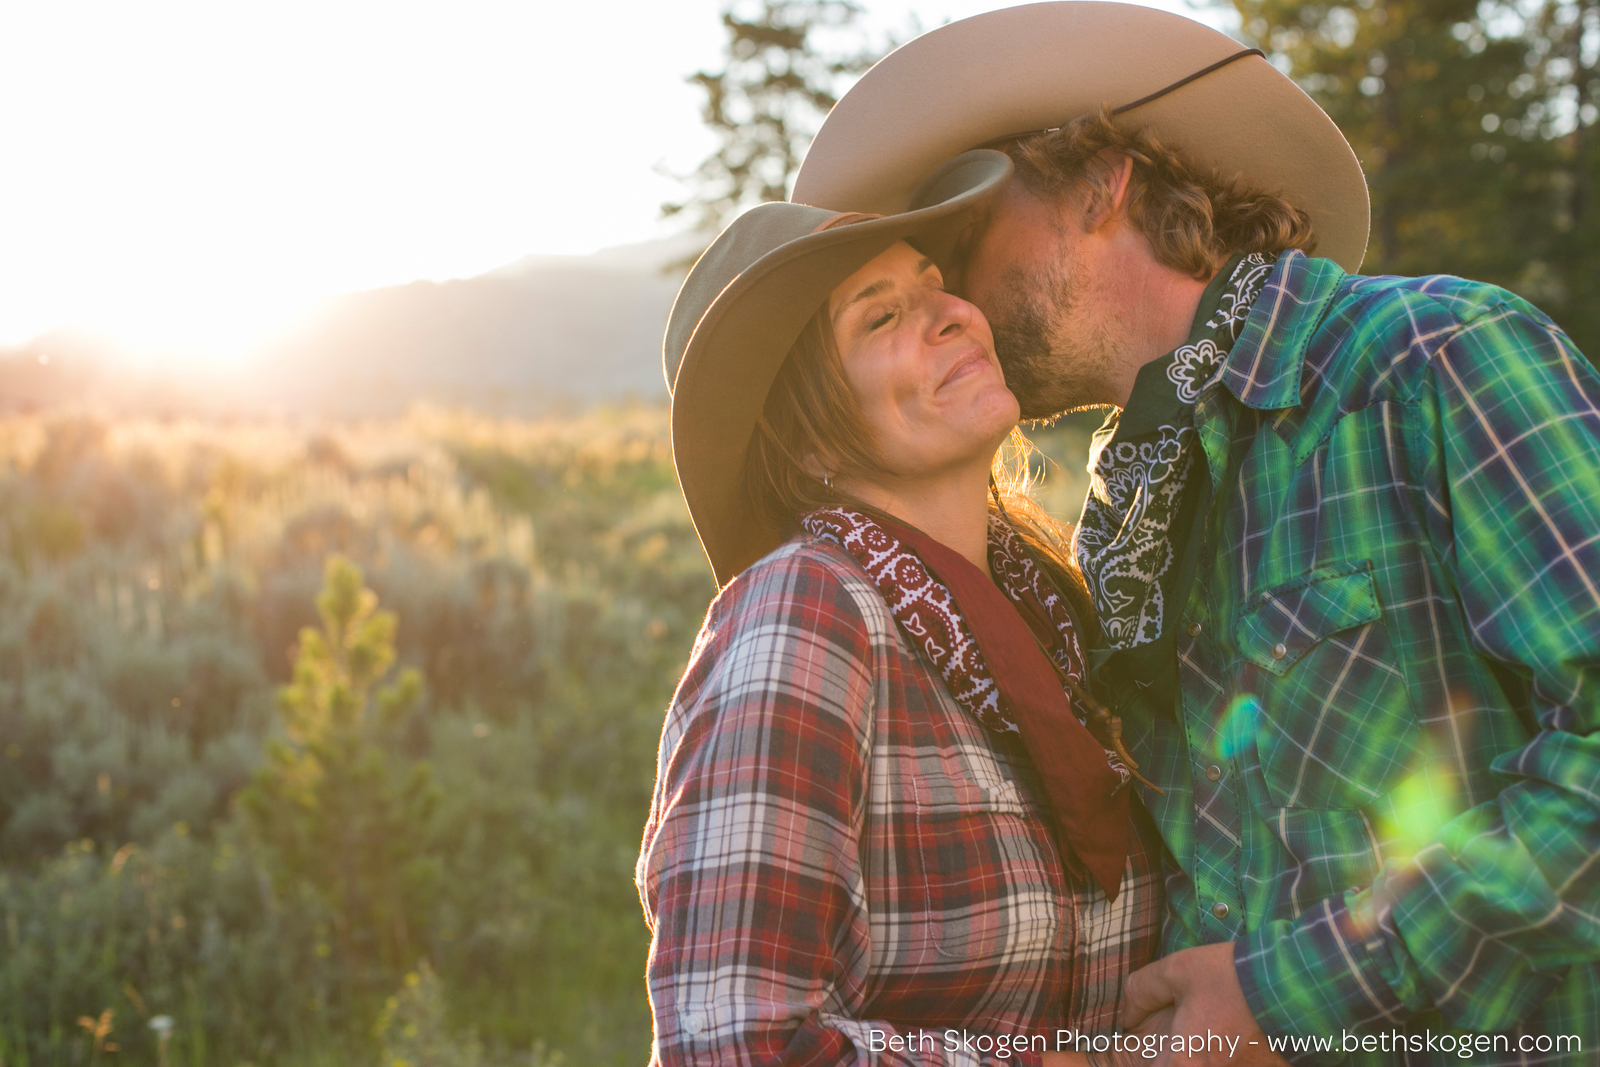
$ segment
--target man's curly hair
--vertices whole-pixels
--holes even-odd
[[[1147,130],[1130,130],[1116,124],[1108,109],[1077,118],[1061,128],[1021,138],[1005,149],[1015,163],[1018,179],[1036,196],[1052,198],[1081,191],[1085,194],[1084,213],[1091,216],[1106,204],[1112,172],[1098,156],[1107,149],[1128,156],[1134,164],[1125,204],[1130,221],[1149,241],[1158,262],[1199,279],[1210,278],[1231,256],[1256,252],[1272,256],[1294,247],[1311,254],[1316,244],[1310,217],[1281,197],[1251,185],[1241,176],[1228,177],[1196,165]]]

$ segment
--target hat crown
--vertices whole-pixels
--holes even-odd
[[[914,204],[918,185],[937,165],[972,146],[1052,128],[1107,107],[1121,113],[1119,125],[1149,131],[1196,166],[1225,176],[1242,175],[1253,186],[1286,199],[1310,217],[1317,236],[1316,252],[1356,272],[1364,255],[1369,225],[1369,199],[1361,164],[1335,123],[1290,78],[1225,34],[1182,15],[1136,4],[1090,0],[1062,0],[1005,7],[943,25],[899,47],[868,70],[831,109],[808,149],[794,182],[792,200],[832,207],[893,214]]]
[[[669,392],[675,390],[677,374],[695,330],[713,301],[735,280],[768,255],[801,238],[809,235],[841,212],[785,202],[772,202],[759,205],[738,216],[713,242],[692,266],[673,304],[663,341],[663,365]]]

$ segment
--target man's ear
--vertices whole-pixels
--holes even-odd
[[[1133,162],[1131,157],[1108,147],[1100,151],[1090,165],[1089,191],[1084,208],[1084,229],[1090,232],[1123,215],[1130,186]]]

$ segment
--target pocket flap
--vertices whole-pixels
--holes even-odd
[[[1296,579],[1257,594],[1248,601],[1237,624],[1235,636],[1243,656],[1276,675],[1283,675],[1322,638],[1349,628],[1378,621],[1382,616],[1369,560],[1338,562],[1315,569]]]

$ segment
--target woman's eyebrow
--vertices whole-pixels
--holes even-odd
[[[888,279],[882,279],[864,288],[832,312],[830,317],[836,322],[848,308],[858,302],[874,297],[891,288],[892,282]],[[916,273],[918,277],[936,265],[931,257],[923,256],[916,266]]]
[[[856,303],[876,296],[887,290],[893,285],[889,279],[883,279],[869,285],[832,312],[832,319],[836,322],[847,309]]]

